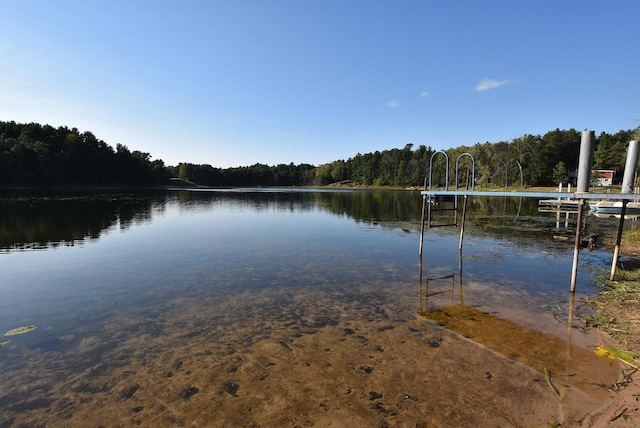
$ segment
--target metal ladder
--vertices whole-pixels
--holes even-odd
[[[432,206],[436,203],[435,198],[431,195],[423,195],[420,245],[419,254],[422,255],[423,240],[425,219],[425,210],[427,218],[427,229],[434,227],[458,226],[458,210],[459,208],[458,195],[454,195],[453,208],[435,208]],[[427,175],[425,178],[424,191],[433,190],[433,174],[434,158],[440,154],[444,156],[445,160],[445,177],[444,190],[449,191],[449,157],[446,152],[441,150],[432,154],[429,161],[428,182],[428,189],[427,186]],[[466,185],[466,190],[475,190],[475,158],[469,153],[466,152],[459,155],[456,161],[455,174],[455,191],[459,191],[459,173],[460,161],[465,155],[470,158],[472,165],[471,169],[467,170]],[[453,223],[435,224],[432,223],[432,212],[437,211],[454,211]],[[460,250],[462,245],[464,226],[464,220],[466,212],[466,204],[468,196],[464,194],[464,201],[462,209],[462,226],[460,238]]]
[[[455,288],[455,273],[451,273],[453,274],[436,277],[426,278],[424,284],[424,288],[421,280],[420,285],[420,302],[419,313],[422,314],[429,310],[429,298],[435,296],[445,294],[450,294],[450,305],[454,306]],[[443,282],[448,279],[451,279],[450,288],[448,287],[443,290],[430,292],[430,282]],[[462,292],[460,292],[460,298],[462,301]]]

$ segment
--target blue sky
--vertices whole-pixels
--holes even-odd
[[[543,134],[556,128],[615,133],[640,126],[640,64],[638,23],[640,2],[636,0],[441,1],[383,0],[241,0],[207,1],[119,0],[5,0],[0,3],[0,120],[73,127],[91,132],[114,147],[118,142],[174,166],[181,161],[226,168],[253,164],[306,163],[317,165],[378,150],[404,147],[408,143],[442,149],[485,142],[509,141],[525,134]]]

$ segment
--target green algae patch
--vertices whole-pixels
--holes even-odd
[[[35,325],[30,325],[28,326],[24,326],[16,328],[10,330],[5,333],[5,336],[10,336],[22,334],[29,332],[37,328],[36,327]]]
[[[11,341],[3,341],[5,342],[0,342],[0,349],[1,349],[7,346],[10,342]]]

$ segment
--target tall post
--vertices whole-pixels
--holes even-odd
[[[573,263],[572,268],[571,287],[570,291],[574,294],[577,280],[577,275],[578,263],[580,247],[580,237],[582,226],[582,221],[584,206],[584,199],[580,199],[578,207],[578,215],[576,229],[576,236],[575,241]]]
[[[419,249],[419,256],[422,256],[423,248],[424,235],[425,213],[426,205],[427,201],[426,199],[426,195],[422,195],[422,203],[421,224],[420,230]]]
[[[422,312],[424,308],[423,307],[423,272],[422,255],[420,255],[419,258],[419,294],[420,304],[419,308],[420,312]]]
[[[576,193],[589,193],[589,188],[592,162],[593,160],[593,152],[595,144],[595,131],[590,131],[586,130],[582,132],[579,158],[577,184]],[[576,230],[573,261],[571,283],[571,293],[575,292],[575,288],[577,280],[577,274],[580,246],[580,237],[582,228],[584,205],[584,199],[580,199],[578,207],[578,216]]]
[[[463,198],[462,219],[461,223],[461,227],[459,241],[459,249],[461,252],[463,243],[465,227],[466,211],[468,195],[464,195]]]
[[[463,197],[464,198],[462,212],[462,218],[460,234],[459,243],[459,251],[462,251],[462,248],[464,236],[465,223],[466,215],[466,211],[468,195],[465,194]],[[469,182],[470,176],[469,178],[470,171],[468,170],[467,169],[466,184],[465,190],[469,190]],[[457,216],[457,212],[456,210],[456,214]]]
[[[629,194],[633,193],[635,179],[637,171],[637,167],[640,141],[634,140],[629,142],[621,191],[622,194]],[[615,244],[613,258],[610,275],[610,280],[613,281],[615,277],[623,229],[624,227],[624,221],[628,200],[622,200],[622,206]]]
[[[593,158],[593,152],[595,144],[595,131],[590,131],[586,130],[582,132],[578,168],[577,186],[576,193],[587,193],[589,189],[591,169]]]
[[[640,141],[634,140],[629,142],[625,167],[622,185],[621,192],[627,194],[633,193],[634,183],[637,170],[638,157],[640,146]]]
[[[429,199],[427,202],[427,196],[423,194],[422,199],[421,224],[420,232],[419,249],[419,256],[422,257],[423,249],[424,233],[425,215],[426,203],[430,203],[431,195],[429,195]],[[428,190],[427,189],[427,176],[425,176],[424,185],[424,191]]]
[[[460,299],[460,303],[464,304],[463,295],[463,278],[462,251],[460,248],[459,253],[459,287]]]
[[[619,223],[614,251],[613,259],[612,264],[610,275],[610,281],[614,281],[618,261],[619,257],[619,253],[623,228],[624,228],[624,220],[626,213],[626,209],[628,201],[626,199],[622,201],[622,205]]]

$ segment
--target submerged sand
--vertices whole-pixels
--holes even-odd
[[[366,286],[347,296],[336,289],[297,289],[273,287],[231,294],[212,292],[207,299],[186,295],[153,307],[133,307],[118,309],[100,325],[89,325],[55,338],[57,346],[49,350],[13,342],[1,352],[0,427],[64,426],[230,427],[464,427],[633,426],[639,422],[630,369],[617,361],[589,359],[588,348],[576,348],[564,338],[550,337],[551,363],[542,363],[528,347],[516,341],[513,347],[525,360],[502,349],[498,351],[481,342],[508,342],[510,321],[500,327],[500,317],[492,314],[486,322],[480,309],[471,309],[472,315],[456,315],[456,304],[438,316],[418,313],[413,289],[385,287],[386,299],[376,287]],[[478,330],[462,330],[477,323],[496,322]],[[572,360],[573,351],[585,357],[584,361]],[[353,298],[376,294],[375,299]],[[44,327],[31,335],[47,333]],[[532,340],[545,342],[544,335]],[[544,376],[548,364],[550,377]],[[462,304],[461,313],[470,307]]]

